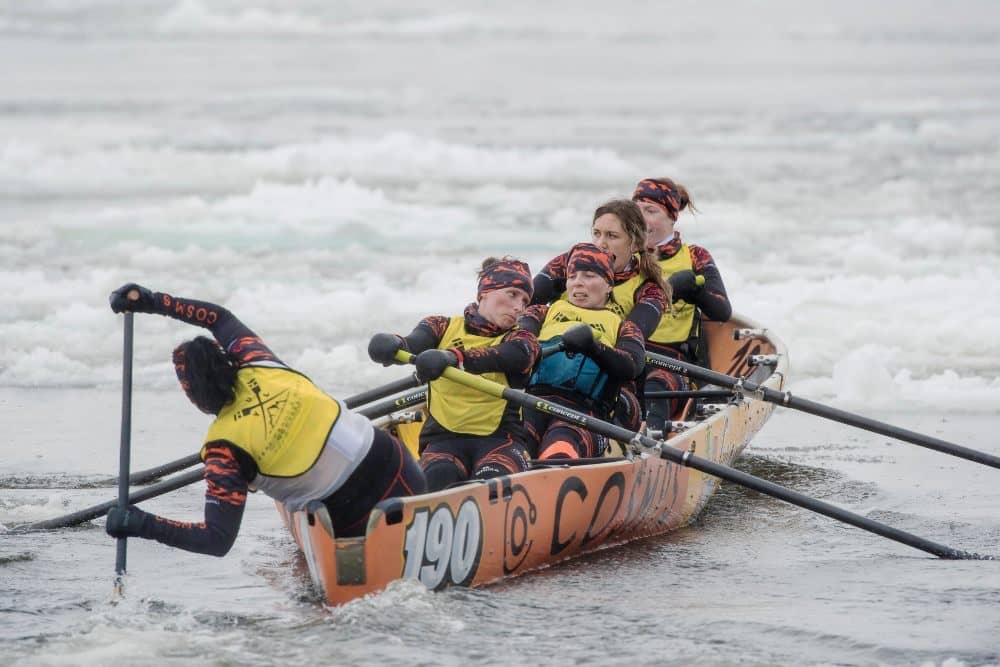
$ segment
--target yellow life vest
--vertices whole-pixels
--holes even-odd
[[[504,399],[497,398],[455,382],[445,377],[441,377],[429,383],[429,411],[436,421],[447,430],[457,433],[473,435],[488,435],[494,433],[500,425],[508,402]],[[456,348],[466,350],[495,346],[501,342],[507,332],[492,337],[472,334],[466,331],[464,316],[451,317],[448,326],[439,344],[438,349]],[[482,377],[505,386],[510,386],[504,372],[483,373]]]
[[[251,487],[283,502],[292,509],[301,508],[308,500],[325,498],[342,485],[368,452],[374,437],[374,430],[369,420],[346,409],[340,402],[324,393],[306,377],[286,367],[245,366],[238,371],[235,398],[223,408],[209,428],[201,453],[203,459],[208,444],[220,440],[228,441],[252,457],[258,468],[258,475],[251,483]]]
[[[635,306],[635,292],[648,279],[641,274],[637,274],[626,280],[614,286],[612,290],[612,298],[608,301],[607,309],[613,311],[623,320],[628,317]]]
[[[599,340],[612,347],[616,344],[618,332],[622,319],[618,314],[608,308],[594,309],[585,308],[574,305],[568,301],[559,300],[551,304],[541,327],[538,337],[539,342],[545,342],[563,334],[568,329],[575,324],[586,323],[599,334]]]
[[[673,301],[674,313],[670,312],[669,308],[665,311],[657,328],[649,338],[649,342],[663,344],[682,343],[690,337],[695,321],[695,305],[681,300]],[[671,275],[681,271],[693,269],[690,250],[688,244],[682,244],[676,254],[669,258],[659,260],[665,284]]]
[[[538,336],[543,352],[543,357],[529,382],[529,386],[545,386],[576,393],[594,400],[600,398],[608,377],[595,361],[585,355],[562,352],[546,355],[544,350],[558,344],[563,334],[571,327],[580,323],[585,323],[598,333],[600,341],[609,346],[615,346],[622,319],[610,309],[590,309],[576,306],[566,301],[556,301],[550,306]]]

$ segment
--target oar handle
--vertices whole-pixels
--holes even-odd
[[[481,376],[466,372],[454,367],[449,366],[444,369],[443,376],[492,396],[499,398],[505,398],[504,393],[504,387]],[[396,360],[405,363],[413,363],[415,359],[414,355],[407,351],[399,350],[395,356]]]

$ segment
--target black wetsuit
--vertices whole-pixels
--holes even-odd
[[[704,277],[705,282],[690,294],[674,295],[696,306],[701,315],[710,320],[724,322],[729,320],[732,314],[732,308],[720,273],[710,253],[700,246],[688,245],[693,273]],[[679,418],[685,399],[649,399],[647,403],[647,423],[650,428],[662,431],[669,420]],[[686,377],[661,369],[647,369],[645,391],[681,391],[689,389],[690,385]],[[697,355],[697,337],[687,341],[665,345],[647,341],[647,351],[673,358],[699,363],[703,361]],[[657,247],[659,259],[667,259],[674,256],[682,247],[682,242],[678,234],[668,242]],[[663,280],[668,280],[669,276],[665,275]]]
[[[638,285],[632,296],[634,305],[624,318],[634,323],[647,341],[657,328],[666,309],[666,293],[653,279],[647,279]],[[566,265],[569,253],[563,253],[549,261],[533,281],[534,291],[532,304],[547,304],[559,299],[566,290]],[[633,431],[639,430],[645,411],[638,398],[640,394],[636,379],[622,382],[613,417],[615,422]],[[634,257],[623,270],[614,272],[614,286],[634,278],[640,271],[638,260]]]
[[[505,408],[499,425],[493,433],[484,436],[457,433],[445,428],[430,414],[420,433],[420,464],[424,471],[430,491],[439,490],[457,482],[473,478],[484,479],[528,470],[529,463],[519,407],[508,403]],[[539,352],[537,340],[533,334],[515,328],[509,331],[497,345],[462,351],[464,370],[476,374],[495,372],[504,373],[510,387],[524,388]],[[414,354],[439,347],[451,320],[443,316],[431,316],[423,319],[403,341],[404,348]],[[481,316],[475,304],[470,304],[463,315],[466,332],[473,335],[495,337],[504,332]]]
[[[620,324],[614,348],[599,342],[589,355],[607,376],[607,382],[595,400],[570,390],[546,386],[528,387],[531,393],[551,401],[605,420],[611,419],[616,408],[621,387],[641,374],[645,363],[644,336],[634,321],[624,320]],[[586,458],[602,455],[606,446],[606,439],[578,426],[537,411],[524,414],[525,428],[529,435],[532,452],[540,458],[571,458],[570,445],[575,451],[577,457]],[[518,322],[520,327],[536,335],[540,332],[549,309],[548,305],[536,305],[530,307]]]

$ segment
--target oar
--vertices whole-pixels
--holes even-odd
[[[395,393],[418,386],[419,382],[414,373],[408,376],[344,399],[344,404],[350,409],[367,404]],[[142,485],[192,466],[201,462],[200,454],[196,453],[148,469],[132,473],[129,478],[130,484],[135,485]]]
[[[69,527],[104,516],[110,509],[118,504],[119,500],[115,499],[59,517],[16,527],[10,532],[19,533]],[[203,469],[192,470],[132,492],[128,496],[128,504],[135,504],[156,497],[199,481],[203,478]]]
[[[734,392],[730,390],[656,390],[644,392],[643,398],[687,398],[726,399],[734,397]]]
[[[737,378],[685,362],[646,351],[646,364],[713,384],[732,388],[742,394],[849,425],[996,468],[1000,468],[1000,457],[911,431],[795,396],[786,391],[776,391],[744,378]]]
[[[427,389],[424,387],[420,387],[397,398],[388,399],[379,403],[373,403],[356,411],[370,419],[374,419],[391,413],[395,411],[404,409],[420,403],[426,399]]]
[[[131,473],[129,477],[129,485],[143,485],[194,465],[200,462],[200,454],[196,453],[144,470]],[[117,477],[112,480],[117,484],[118,480]]]
[[[413,372],[408,376],[347,398],[343,401],[348,409],[353,409],[359,406],[366,405],[395,393],[416,387],[421,384]]]
[[[659,441],[568,408],[502,385],[453,367],[446,367],[443,375],[451,380],[485,393],[575,424],[580,427],[622,442],[638,442],[654,451],[658,451],[661,457],[677,464],[689,467],[841,521],[873,533],[946,559],[993,559],[989,556],[980,556],[939,544],[847,511],[825,502],[804,495],[768,481],[678,449]],[[401,350],[396,356],[397,360],[412,363],[414,356]]]
[[[131,414],[132,376],[134,318],[132,312],[125,312],[124,317],[123,377],[120,446],[120,455],[118,485],[118,507],[124,511],[128,507],[130,456]],[[124,575],[126,571],[127,547],[127,537],[117,537],[116,546],[116,574],[113,591],[113,599],[120,599],[124,593]],[[138,290],[133,290],[128,293],[127,298],[134,301],[139,298]]]
[[[19,533],[73,526],[105,515],[109,509],[117,504],[117,499],[96,505],[62,516],[16,527],[10,532]],[[200,481],[203,477],[203,470],[200,468],[152,485],[129,495],[127,504],[135,504]],[[425,399],[427,389],[419,388],[400,397],[362,408],[359,412],[370,419],[374,419],[421,402]],[[358,405],[358,397],[383,395],[394,392],[388,390],[389,386],[402,387],[420,384],[414,374],[395,382],[346,399],[347,406]],[[198,454],[173,462],[178,463],[190,458],[194,459],[193,463],[201,462]]]

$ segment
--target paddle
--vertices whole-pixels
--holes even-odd
[[[119,500],[112,500],[62,516],[16,527],[11,532],[20,533],[42,530],[70,527],[105,515],[109,509],[117,504]],[[128,495],[128,504],[135,504],[200,481],[203,477],[203,469],[198,469],[163,481]],[[358,411],[365,416],[373,419],[421,402],[425,396],[425,389],[421,388],[400,397],[362,408]],[[420,382],[412,375],[348,398],[343,401],[349,408],[363,404],[358,399],[384,396],[393,393],[401,388],[417,386]],[[173,466],[179,466],[169,472],[175,472],[200,461],[200,456],[195,454],[164,465],[133,475],[130,479],[140,474],[163,470]]]
[[[125,312],[123,321],[124,333],[122,398],[119,471],[118,484],[118,507],[123,510],[128,508],[130,455],[131,411],[134,318],[132,312]],[[124,593],[124,576],[126,569],[127,547],[127,537],[117,537],[116,542],[116,574],[113,591],[113,599],[120,599]],[[131,290],[127,296],[129,300],[138,300],[139,294],[137,290]]]
[[[675,448],[665,443],[565,407],[471,374],[453,367],[446,367],[443,376],[469,387],[533,410],[539,411],[589,430],[623,442],[637,442],[673,463],[689,467],[841,521],[881,536],[946,559],[993,559],[989,556],[980,556],[948,547],[869,519],[765,480]],[[397,360],[412,363],[415,358],[409,352],[399,351],[396,356]]]
[[[414,373],[408,376],[344,399],[344,404],[350,409],[367,404],[390,395],[420,385]],[[196,453],[145,470],[132,473],[129,478],[130,484],[135,485],[145,484],[165,476],[184,469],[201,462],[200,454]]]
[[[646,364],[694,379],[725,387],[729,387],[738,392],[768,402],[787,407],[938,451],[1000,469],[1000,457],[901,428],[795,396],[789,392],[770,389],[750,380],[730,376],[686,362],[655,354],[646,351]]]

